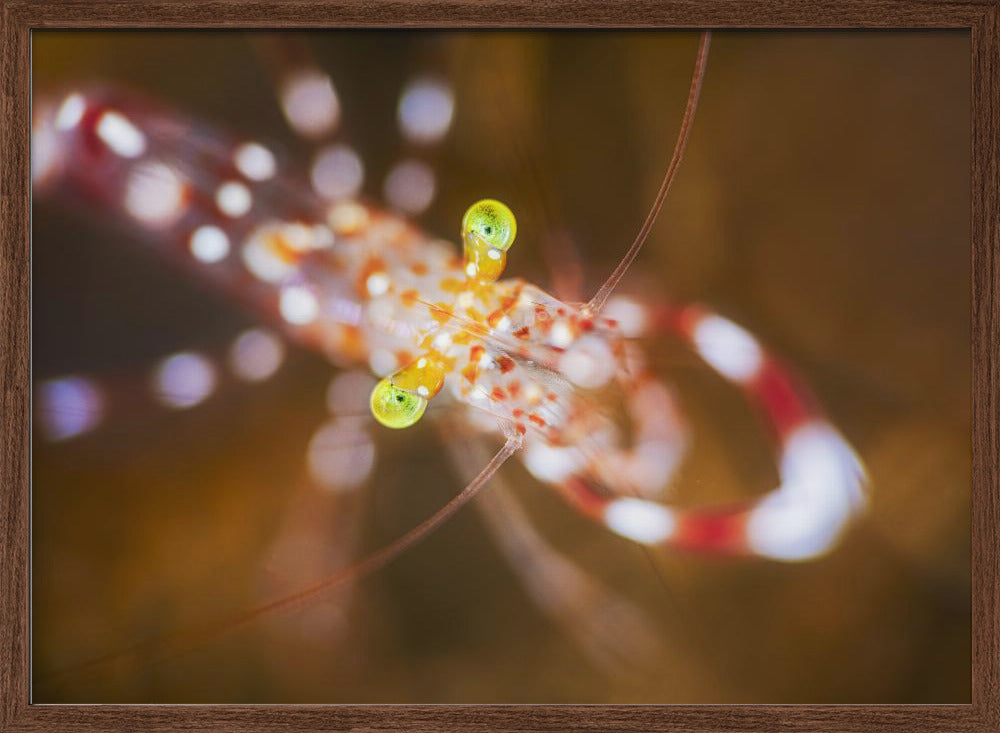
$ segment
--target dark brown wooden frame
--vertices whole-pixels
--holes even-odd
[[[1000,333],[1000,191],[1000,0],[911,0],[879,2],[872,0],[746,0],[433,0],[378,2],[359,0],[276,0],[155,0],[146,3],[121,0],[0,0],[0,84],[0,247],[0,371],[2,459],[0,477],[0,731],[99,730],[395,729],[406,730],[679,730],[1000,731],[1000,497],[997,459],[1000,449],[997,431]],[[972,705],[919,706],[223,706],[41,706],[29,704],[30,321],[29,158],[30,33],[33,28],[223,28],[380,27],[689,27],[966,28],[972,33],[972,464],[973,592]]]

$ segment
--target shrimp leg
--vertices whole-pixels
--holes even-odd
[[[250,384],[262,382],[272,377],[284,363],[287,346],[277,334],[262,328],[251,328],[240,333],[225,350],[206,352],[190,349],[175,352],[142,369],[132,369],[99,377],[76,375],[64,375],[40,381],[36,386],[35,409],[42,435],[50,441],[68,440],[91,432],[107,424],[109,420],[124,422],[146,415],[155,407],[183,410],[194,408],[214,396],[241,383]]]
[[[662,642],[651,620],[641,609],[606,586],[553,548],[532,524],[527,514],[501,476],[494,476],[492,490],[482,494],[477,503],[486,525],[529,595],[539,608],[561,626],[577,645],[599,668],[612,671],[641,668],[651,663],[662,652]],[[477,442],[459,444],[452,441],[447,444],[452,461],[467,478],[471,478],[486,453]]]
[[[659,331],[679,335],[716,372],[742,390],[746,398],[757,406],[775,438],[780,485],[757,500],[728,507],[685,510],[635,496],[636,489],[628,484],[629,472],[600,470],[592,463],[565,456],[561,464],[548,460],[549,471],[533,473],[551,484],[576,509],[625,538],[647,545],[663,545],[715,554],[752,555],[787,561],[805,560],[828,552],[852,517],[864,507],[866,475],[852,448],[817,407],[814,399],[777,358],[767,353],[752,335],[726,319],[697,306],[637,308],[634,323],[626,324],[626,333],[636,337]],[[627,402],[637,426],[654,424],[650,413],[662,408],[663,388],[649,382],[638,386],[640,398]],[[619,450],[602,455],[601,461],[637,469],[651,461],[636,450],[630,455]],[[535,456],[538,449],[530,446],[524,460],[531,470]],[[622,307],[609,304],[609,314],[620,314]],[[552,470],[551,465],[562,465],[562,471]]]

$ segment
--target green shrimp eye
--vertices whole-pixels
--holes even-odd
[[[370,405],[373,416],[384,426],[397,429],[409,427],[416,423],[422,416],[427,406],[427,399],[421,396],[396,387],[387,376],[381,380],[373,390],[370,399]]]
[[[484,199],[475,203],[467,209],[462,221],[462,228],[463,236],[471,232],[475,233],[486,242],[489,246],[502,251],[508,250],[513,243],[516,236],[516,219],[512,211],[502,202],[492,199]]]

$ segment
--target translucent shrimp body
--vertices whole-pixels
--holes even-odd
[[[429,401],[442,391],[471,408],[469,426],[520,436],[524,465],[542,482],[553,486],[574,508],[630,541],[717,553],[756,555],[783,560],[802,560],[827,552],[864,504],[865,474],[849,445],[823,415],[813,398],[755,338],[732,322],[696,306],[673,306],[602,297],[597,305],[569,305],[524,280],[500,280],[516,231],[514,216],[501,202],[486,200],[473,205],[462,222],[461,249],[426,235],[404,218],[348,197],[327,203],[283,172],[284,162],[258,141],[233,139],[194,125],[126,92],[100,89],[72,92],[52,102],[36,104],[34,174],[37,190],[56,188],[84,198],[138,228],[156,250],[249,304],[294,340],[324,353],[336,364],[366,363],[381,380],[371,398],[374,415],[382,424],[401,429],[419,421]],[[682,510],[657,502],[682,454],[685,433],[670,393],[645,367],[635,339],[666,332],[674,334],[757,406],[776,438],[781,485],[766,496],[722,510]]]

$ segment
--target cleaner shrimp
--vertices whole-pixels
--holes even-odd
[[[273,328],[249,328],[232,344],[228,369],[243,381],[263,381],[278,369],[288,342],[319,353],[341,368],[366,368],[376,379],[348,370],[329,390],[336,417],[314,435],[310,456],[313,479],[330,483],[343,497],[368,478],[375,460],[371,433],[390,441],[430,419],[447,433],[456,463],[469,478],[464,488],[429,518],[374,553],[319,582],[227,621],[231,627],[348,587],[409,549],[478,494],[490,525],[516,516],[514,536],[500,545],[534,598],[597,657],[607,659],[608,643],[573,603],[611,593],[585,577],[534,533],[518,506],[485,490],[505,463],[515,457],[530,476],[597,528],[642,547],[793,563],[815,559],[833,550],[866,504],[866,473],[851,447],[802,380],[747,329],[707,306],[621,296],[619,286],[642,250],[679,171],[693,125],[708,61],[710,33],[702,33],[672,157],[640,231],[603,284],[590,295],[570,276],[578,265],[572,250],[551,248],[547,256],[565,266],[553,294],[522,277],[503,278],[505,266],[534,240],[508,204],[490,196],[471,202],[460,222],[458,248],[420,230],[405,213],[426,209],[434,183],[424,158],[449,129],[455,103],[446,84],[424,78],[407,87],[398,109],[412,155],[386,178],[387,209],[358,197],[358,164],[351,149],[336,142],[341,105],[332,81],[297,48],[266,48],[287,122],[314,151],[310,182],[299,182],[271,145],[198,126],[137,94],[111,86],[82,86],[35,100],[33,166],[36,193],[59,193],[128,223],[150,250],[240,303]],[[777,487],[747,501],[705,507],[677,504],[667,494],[690,437],[676,399],[642,345],[664,337],[678,342],[755,408],[773,442]],[[101,383],[79,376],[59,376],[39,382],[36,400],[41,431],[51,438],[69,441],[121,419],[119,392],[135,397],[148,383]],[[226,367],[202,353],[182,351],[156,365],[152,398],[180,411],[210,398]],[[616,618],[641,630],[642,620],[626,605]],[[500,440],[491,459],[482,446]]]

